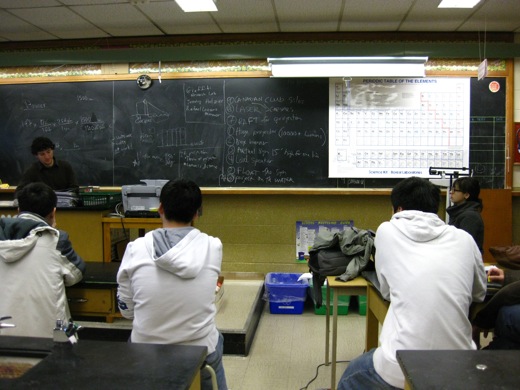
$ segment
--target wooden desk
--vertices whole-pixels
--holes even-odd
[[[73,317],[92,317],[105,317],[106,323],[112,323],[114,318],[119,318],[121,315],[117,307],[116,297],[117,291],[117,274],[120,264],[115,262],[108,263],[102,262],[90,262],[86,264],[86,271],[82,281],[72,286],[66,287],[66,292],[70,310]]]
[[[356,296],[363,295],[367,295],[366,337],[365,345],[366,351],[378,346],[379,324],[383,323],[390,302],[384,300],[377,290],[372,284],[362,277],[358,277],[348,282],[343,282],[335,280],[335,276],[327,276],[326,311],[326,337],[325,360],[326,365],[331,364],[331,390],[335,390],[336,384],[337,339],[337,326],[338,296],[343,295]],[[332,355],[331,360],[329,363],[330,329],[330,289],[334,290],[333,305],[332,347]]]
[[[367,307],[366,330],[366,337],[365,350],[368,352],[371,348],[378,348],[379,327],[384,321],[390,302],[383,299],[383,298],[377,289],[369,282],[367,282]]]
[[[139,235],[143,235],[145,230],[152,230],[162,226],[162,222],[160,218],[142,218],[108,217],[101,218],[102,223],[103,237],[103,262],[111,262],[111,247],[112,243],[111,236],[111,229],[125,229],[136,228],[141,230]]]
[[[367,294],[367,288],[368,282],[363,277],[359,277],[347,282],[337,281],[335,276],[327,276],[326,303],[326,337],[325,360],[327,366],[329,363],[329,349],[330,341],[329,337],[330,327],[330,290],[334,290],[333,297],[333,314],[332,337],[331,378],[331,390],[336,389],[336,370],[337,348],[337,327],[338,305],[338,296],[341,295],[358,296]]]
[[[514,350],[413,350],[398,350],[397,358],[405,377],[405,389],[413,390],[432,389],[518,389],[519,385],[518,374],[518,360],[519,352]]]

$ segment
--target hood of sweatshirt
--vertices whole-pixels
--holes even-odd
[[[50,231],[58,237],[59,235],[58,231],[47,224],[42,218],[35,214],[29,213],[23,213],[14,218],[0,218],[0,261],[9,263],[17,261],[23,258],[35,246],[40,233],[43,231]]]
[[[439,217],[437,214],[423,212],[415,210],[406,210],[394,214],[389,222],[407,237],[416,242],[427,242],[436,238],[445,232],[448,227]]]
[[[167,228],[157,229],[146,234],[145,236],[147,249],[156,265],[161,268],[178,276],[185,279],[195,278],[203,268],[210,248],[210,237],[206,234],[202,233],[197,229],[190,226],[185,228]]]

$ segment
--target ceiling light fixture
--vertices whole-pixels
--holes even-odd
[[[472,8],[480,2],[480,0],[442,0],[439,5],[438,8]]]
[[[184,12],[213,12],[218,11],[216,4],[214,0],[174,0]]]
[[[429,57],[287,57],[285,58],[266,58],[271,67],[272,77],[425,77],[425,64]]]

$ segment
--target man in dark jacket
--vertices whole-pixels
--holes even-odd
[[[77,190],[78,186],[75,173],[69,163],[63,160],[57,160],[54,155],[55,144],[49,138],[43,137],[36,137],[31,144],[31,152],[38,160],[31,165],[24,173],[18,187],[22,187],[26,184],[33,182],[43,182],[50,186],[53,190],[61,191],[72,190]]]

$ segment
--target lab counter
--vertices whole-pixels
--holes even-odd
[[[130,390],[135,389],[191,389],[200,388],[200,369],[205,359],[207,351],[206,347],[198,346],[168,345],[133,343],[119,343],[83,340],[74,345],[67,343],[56,343],[50,339],[25,337],[4,336],[0,338],[0,372],[9,365],[7,356],[39,356],[44,358],[18,378],[0,378],[0,389],[40,389],[101,389],[105,388]]]

